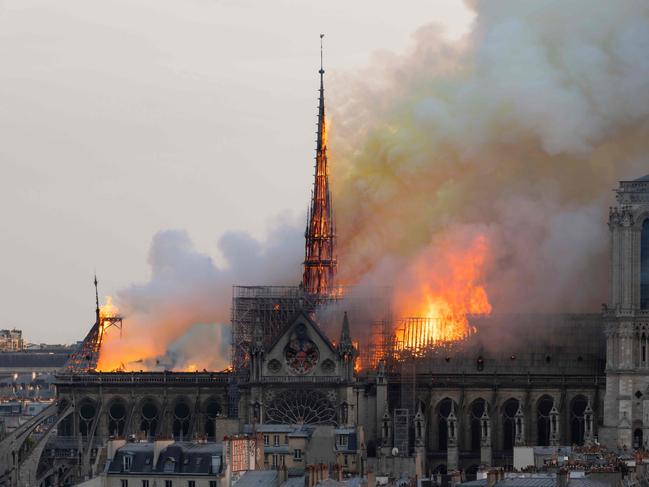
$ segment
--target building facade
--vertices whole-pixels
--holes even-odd
[[[606,359],[606,396],[602,439],[611,445],[644,447],[649,439],[649,327],[649,175],[632,181],[622,181],[616,191],[617,206],[611,208],[609,218],[611,261],[610,291],[609,302],[604,308],[607,344]]]

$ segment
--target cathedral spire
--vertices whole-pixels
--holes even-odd
[[[96,298],[96,322],[99,323],[100,317],[100,310],[98,294],[98,282],[96,273],[95,272],[94,279],[94,283]]]
[[[319,97],[316,156],[314,183],[305,236],[305,254],[303,280],[302,284],[307,294],[318,296],[326,296],[333,291],[334,280],[337,264],[335,253],[335,228],[333,220],[331,194],[329,189],[327,151],[327,140],[324,95],[324,82],[323,51],[322,40],[325,34],[321,34],[321,56]]]

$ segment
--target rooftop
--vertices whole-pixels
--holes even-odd
[[[509,476],[495,483],[493,487],[555,487],[557,483],[556,475],[551,473],[538,473],[534,474],[517,474],[514,476]],[[574,478],[572,477],[568,479],[567,487],[605,487],[607,484],[590,479],[586,476],[584,477]],[[458,485],[461,487],[487,487],[487,478],[483,479],[465,482]]]
[[[263,470],[261,471],[247,471],[237,482],[237,487],[265,487],[277,484],[277,480],[278,470]]]

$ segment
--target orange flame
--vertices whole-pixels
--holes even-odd
[[[105,304],[102,306],[100,306],[100,319],[111,318],[116,317],[119,313],[119,309],[113,304],[113,300],[112,296],[105,296]]]
[[[401,316],[409,317],[402,321],[395,333],[401,349],[408,349],[416,353],[425,353],[427,349],[441,344],[463,340],[475,331],[470,325],[467,316],[473,314],[489,314],[492,309],[486,290],[481,283],[489,252],[487,239],[483,235],[479,235],[464,246],[450,240],[441,243],[419,257],[407,272],[402,286],[398,288],[396,295],[396,307]]]

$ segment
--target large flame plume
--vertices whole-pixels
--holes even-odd
[[[423,251],[408,267],[395,287],[395,309],[398,315],[405,318],[396,333],[400,348],[418,350],[423,348],[461,340],[470,335],[475,330],[469,325],[468,316],[476,314],[490,314],[492,307],[482,282],[484,278],[489,252],[487,240],[484,235],[476,235],[462,246],[458,246],[458,239],[446,238]]]

